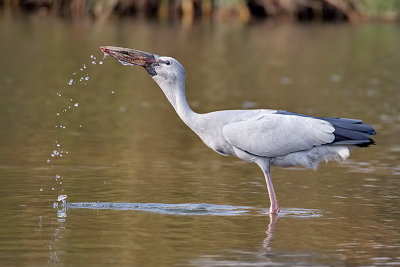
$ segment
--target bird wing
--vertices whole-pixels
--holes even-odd
[[[315,146],[334,142],[335,137],[333,133],[335,129],[329,122],[315,118],[292,115],[273,114],[266,114],[240,121],[230,123],[224,126],[222,132],[225,139],[233,146],[254,155],[266,157],[274,157],[283,156],[291,153],[309,149]]]

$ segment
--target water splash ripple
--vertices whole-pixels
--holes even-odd
[[[149,212],[162,214],[177,215],[213,215],[228,216],[241,215],[248,212],[253,208],[245,206],[216,205],[203,203],[191,204],[193,203],[181,204],[175,204],[153,203],[118,203],[96,202],[83,202],[79,203],[67,203],[67,209],[102,209],[125,210],[131,210]]]
[[[264,216],[268,214],[268,209],[262,209],[246,206],[216,205],[217,204],[197,203],[174,204],[156,203],[123,203],[101,202],[79,202],[75,203],[66,203],[66,209],[100,209],[123,210],[127,210],[147,212],[172,215],[204,215],[223,216],[254,215],[259,215]],[[322,217],[322,211],[311,209],[288,208],[280,210],[279,217],[296,217],[301,218]]]

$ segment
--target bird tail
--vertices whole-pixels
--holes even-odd
[[[376,131],[368,124],[364,123],[360,120],[343,118],[325,118],[321,117],[317,119],[324,120],[332,124],[335,129],[334,134],[335,138],[331,144],[338,145],[353,145],[361,147],[367,147],[370,145],[375,144],[375,142],[370,136],[376,134]]]

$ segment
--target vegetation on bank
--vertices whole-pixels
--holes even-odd
[[[50,14],[80,19],[89,17],[96,20],[103,20],[112,17],[135,16],[143,16],[150,19],[157,19],[180,20],[190,22],[201,19],[216,20],[230,20],[235,19],[245,22],[275,18],[283,18],[295,21],[309,21],[313,20],[326,21],[347,21],[354,22],[375,19],[395,21],[399,19],[400,9],[400,0],[394,0],[0,0],[0,9],[15,12],[31,12],[39,14]]]

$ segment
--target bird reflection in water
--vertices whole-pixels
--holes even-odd
[[[269,216],[270,220],[266,231],[266,236],[263,243],[263,246],[266,252],[265,256],[268,256],[268,253],[271,252],[272,248],[271,247],[271,242],[273,238],[275,230],[275,227],[278,219],[278,215],[274,213],[270,213]]]

